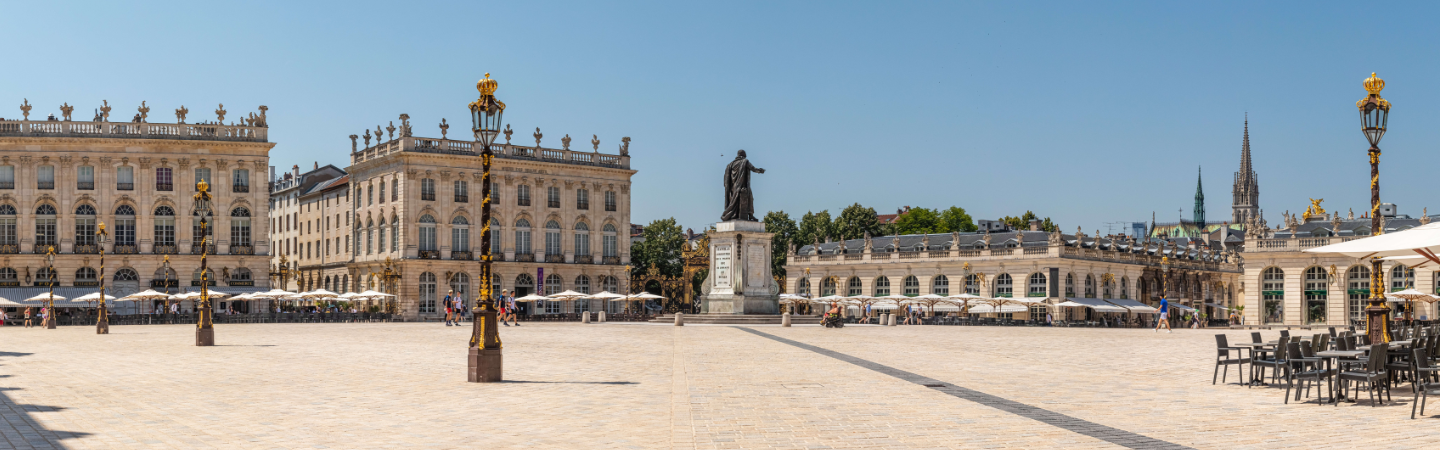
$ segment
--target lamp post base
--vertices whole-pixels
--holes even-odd
[[[197,328],[196,335],[196,346],[214,346],[214,328]]]
[[[502,349],[483,349],[473,346],[469,350],[468,363],[468,382],[502,382]]]
[[[107,315],[102,312],[97,321],[97,334],[109,334],[109,326],[108,319]]]
[[[56,321],[52,313],[52,316],[45,319],[45,329],[56,329]]]
[[[1367,316],[1366,333],[1370,340],[1371,344],[1384,343],[1391,341],[1388,331],[1388,325],[1391,309],[1385,305],[1385,301],[1372,301],[1369,307],[1364,310]]]

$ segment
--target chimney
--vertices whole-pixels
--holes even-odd
[[[314,164],[314,170],[318,170],[318,161],[315,161]]]
[[[1041,220],[1031,220],[1029,223],[1029,231],[1041,231]]]
[[[292,172],[293,176],[297,179],[299,178],[300,172],[298,165],[293,165],[292,168]]]
[[[275,166],[271,165],[267,167],[269,167],[269,179],[272,184],[276,181],[276,175]]]

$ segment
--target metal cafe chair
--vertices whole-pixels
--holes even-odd
[[[1343,371],[1338,374],[1338,378],[1341,383],[1342,390],[1347,390],[1350,382],[1364,383],[1371,397],[1372,407],[1377,406],[1376,397],[1377,392],[1382,401],[1388,397],[1389,392],[1387,380],[1388,374],[1385,369],[1385,363],[1388,353],[1388,343],[1380,343],[1372,346],[1365,364],[1360,370]]]
[[[1215,372],[1212,376],[1212,385],[1216,384],[1216,375],[1219,375],[1219,380],[1224,381],[1228,372],[1229,365],[1239,365],[1238,370],[1242,380],[1244,380],[1244,367],[1251,362],[1251,358],[1245,358],[1241,347],[1232,347],[1228,345],[1228,341],[1226,335],[1222,334],[1215,335],[1217,346],[1217,357],[1215,365]],[[1231,358],[1231,351],[1235,352],[1235,358]],[[1223,365],[1225,369],[1223,375],[1220,370]]]

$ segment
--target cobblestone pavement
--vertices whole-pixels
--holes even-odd
[[[1440,444],[1440,407],[1421,420],[1409,421],[1411,394],[1407,384],[1394,390],[1395,403],[1373,409],[1368,401],[1331,405],[1282,403],[1283,390],[1234,385],[1210,385],[1215,330],[1184,330],[1158,335],[1147,330],[996,327],[847,327],[843,329],[615,324],[534,324],[503,329],[506,383],[465,384],[465,345],[470,329],[432,324],[278,324],[217,326],[217,348],[194,348],[192,326],[117,326],[105,337],[84,326],[50,330],[4,327],[0,337],[0,448],[1013,448],[1416,448]]]

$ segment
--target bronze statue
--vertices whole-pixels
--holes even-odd
[[[754,167],[748,161],[744,150],[738,150],[736,159],[727,166],[724,182],[725,190],[725,207],[720,221],[744,220],[749,221],[758,221],[754,215],[753,197],[750,186],[750,172],[764,173],[764,169]]]

